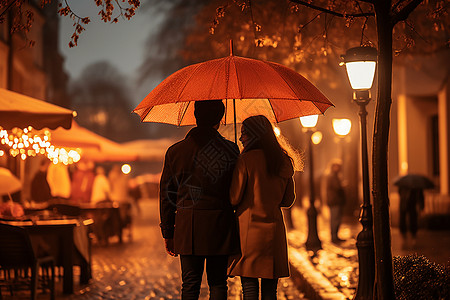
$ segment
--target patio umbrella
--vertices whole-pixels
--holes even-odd
[[[110,162],[133,161],[138,160],[138,156],[135,151],[95,133],[79,125],[74,120],[72,123],[71,129],[67,130],[59,128],[51,132],[51,142],[55,147],[76,148],[80,148],[82,151],[82,158],[86,160],[91,160],[97,162]]]
[[[254,115],[263,114],[272,122],[278,122],[302,116],[324,113],[326,109],[333,105],[315,86],[301,75],[291,69],[276,63],[235,56],[231,52],[230,56],[191,65],[179,70],[167,78],[148,94],[143,100],[133,111],[138,114],[143,122],[154,122],[172,124],[179,126],[186,125],[195,125],[194,108],[193,101],[216,100],[223,100],[226,109],[222,124],[235,124],[235,139],[236,137],[236,123],[240,123],[246,118]]]
[[[6,130],[10,130],[15,127],[24,128],[31,126],[36,129],[41,129],[46,127],[52,129],[59,127],[70,128],[73,117],[73,111],[47,102],[30,97],[8,90],[0,88],[0,127]]]
[[[435,187],[434,183],[427,177],[422,175],[416,174],[408,174],[398,178],[394,181],[394,185],[398,186],[399,187],[403,187],[412,189],[416,188],[421,189],[431,189]]]

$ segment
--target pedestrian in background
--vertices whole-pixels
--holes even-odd
[[[95,165],[91,162],[85,162],[81,161],[76,164],[76,170],[73,172],[72,177],[71,199],[76,202],[81,203],[89,203],[91,200],[92,191],[95,174],[93,169]]]
[[[399,214],[400,230],[403,241],[402,248],[404,249],[408,248],[408,231],[411,235],[412,242],[411,246],[416,247],[416,237],[418,229],[418,210],[422,211],[424,208],[424,196],[423,189],[419,188],[411,188],[407,187],[399,186],[400,204],[400,216]]]
[[[110,185],[110,200],[118,203],[119,207],[120,221],[122,229],[127,228],[129,229],[129,237],[131,240],[131,226],[132,222],[131,205],[131,198],[129,194],[129,176],[123,173],[119,164],[114,164],[108,174],[108,178]],[[120,234],[119,240],[122,241],[122,238]]]
[[[232,173],[239,153],[237,145],[221,136],[217,131],[226,108],[220,99],[212,101],[197,101],[194,105],[194,114],[196,119],[197,127],[190,130],[185,139],[171,146],[166,153],[160,183],[160,213],[162,234],[168,254],[172,256],[180,255],[182,278],[181,299],[198,299],[205,263],[210,299],[219,300],[227,300],[227,271],[228,257],[239,252],[239,242],[234,213],[229,198],[229,191]]]
[[[47,180],[51,190],[52,197],[59,200],[69,200],[71,196],[71,181],[68,166],[60,162],[58,163],[50,163],[47,172]]]
[[[105,169],[101,166],[96,166],[96,173],[92,187],[91,202],[95,204],[96,206],[107,205],[111,203],[110,196],[110,185],[108,179],[105,174]],[[108,245],[109,241],[109,237],[114,234],[115,230],[121,225],[116,222],[113,223],[111,218],[112,212],[108,211],[102,211],[102,212],[94,216],[94,225],[93,230],[99,244],[103,246]]]
[[[105,169],[101,166],[97,166],[96,169],[96,174],[94,178],[92,189],[91,200],[92,203],[96,204],[100,202],[108,201],[112,200],[110,198],[111,190],[109,181],[105,174]]]
[[[247,300],[259,299],[259,292],[260,288],[259,279],[261,279],[261,299],[276,299],[278,278],[289,277],[289,268],[287,246],[286,231],[281,208],[291,206],[295,199],[293,175],[294,170],[290,155],[279,144],[269,121],[266,117],[261,115],[250,117],[243,121],[240,140],[245,148],[239,158],[234,172],[230,191],[231,203],[235,207],[240,235],[241,254],[235,257],[231,263],[229,270],[230,276],[240,276],[243,290],[243,298]]]
[[[327,172],[326,170],[326,202],[329,207],[330,213],[330,228],[331,238],[332,242],[338,244],[345,240],[339,238],[338,234],[340,226],[342,221],[343,209],[346,201],[345,196],[345,192],[343,186],[341,177],[342,163],[340,160],[334,160],[330,162]]]
[[[45,158],[40,161],[39,169],[32,179],[30,192],[32,201],[38,203],[42,203],[46,202],[52,198],[51,190],[49,184],[47,180],[47,171],[50,164],[50,159]]]

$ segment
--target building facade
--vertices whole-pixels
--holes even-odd
[[[396,65],[394,69],[390,143],[389,148],[389,173],[391,208],[391,216],[394,225],[398,222],[398,199],[397,188],[392,184],[398,176],[409,174],[420,174],[429,177],[435,184],[435,190],[425,190],[425,210],[421,213],[423,217],[433,215],[450,216],[450,75],[450,50],[447,49],[432,55],[414,56],[414,58],[407,58],[401,63]]]

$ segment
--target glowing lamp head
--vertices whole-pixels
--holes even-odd
[[[348,135],[351,129],[351,121],[348,119],[344,119],[333,119],[332,122],[333,129],[336,134],[340,136],[344,136]]]
[[[313,128],[317,125],[318,119],[318,115],[308,115],[310,116],[306,116],[300,117],[300,121],[303,127],[306,128]]]
[[[372,86],[376,67],[377,57],[377,51],[374,47],[355,47],[347,50],[346,55],[341,57],[344,59],[344,63],[346,67],[347,74],[351,85],[353,90],[369,90]]]

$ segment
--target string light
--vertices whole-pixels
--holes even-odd
[[[79,161],[81,157],[81,149],[72,149],[58,148],[51,144],[51,134],[49,130],[35,130],[30,126],[24,129],[14,128],[9,131],[0,127],[0,143],[9,148],[9,154],[14,157],[19,156],[23,161],[28,157],[32,157],[38,155],[46,155],[52,162],[56,164],[60,162],[66,165],[75,163]],[[0,156],[4,155],[6,151],[0,150]]]
[[[56,164],[60,162],[66,165],[75,163],[79,161],[81,157],[81,150],[77,148],[76,150],[70,149],[72,150],[68,150],[64,148],[55,148],[52,144],[47,150],[47,156],[52,162]]]

